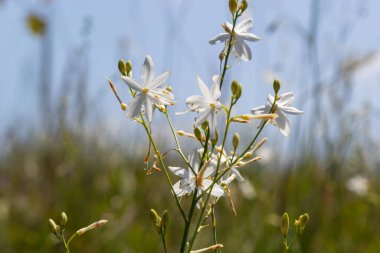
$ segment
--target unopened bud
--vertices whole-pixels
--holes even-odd
[[[160,221],[161,228],[165,230],[168,224],[169,220],[169,214],[167,210],[165,210],[162,214],[161,223]]]
[[[127,108],[127,105],[125,103],[121,103],[121,108],[124,112]]]
[[[231,13],[234,14],[236,11],[238,7],[238,1],[236,0],[229,0],[229,8]]]
[[[154,209],[151,209],[150,212],[150,217],[157,231],[160,232],[161,219],[157,213]]]
[[[108,222],[108,220],[104,220],[104,219],[93,223],[86,227],[80,229],[76,231],[76,234],[79,236],[87,232],[88,231],[102,226]]]
[[[233,143],[234,150],[236,150],[239,144],[240,138],[238,133],[235,133],[233,136],[232,141],[232,145]]]
[[[208,128],[208,121],[205,121],[204,124],[203,122],[201,126],[204,131],[206,131]]]
[[[132,66],[132,62],[129,60],[125,63],[126,73],[129,77],[131,77]]]
[[[214,251],[220,249],[224,248],[223,247],[223,245],[221,244],[217,244],[213,245],[209,247],[193,251],[190,251],[190,253],[198,253],[209,252]]]
[[[240,12],[244,12],[247,8],[248,6],[248,2],[246,0],[242,0],[241,5],[240,3],[239,9],[242,11]]]
[[[202,140],[202,134],[200,129],[198,128],[200,127],[195,127],[194,130],[194,134],[197,139],[197,140],[201,142]]]
[[[280,85],[281,87],[280,82],[280,81],[276,79],[275,79],[273,84],[273,88],[276,95],[277,95],[280,89]]]
[[[233,95],[236,99],[239,99],[241,95],[242,91],[242,87],[240,83],[238,83],[235,79],[233,82],[232,80],[231,87],[231,91]]]
[[[67,224],[68,218],[65,212],[62,212],[61,215],[60,220],[60,224],[63,226]]]
[[[51,232],[55,234],[59,232],[59,226],[55,223],[53,219],[49,219],[49,228]]]
[[[302,234],[302,233],[305,228],[307,223],[308,223],[309,219],[309,215],[306,213],[302,215],[295,221],[295,223],[296,229],[298,234]]]
[[[288,234],[289,226],[289,217],[287,213],[285,212],[282,216],[281,225],[280,230],[281,228],[281,232],[284,238],[286,238]]]
[[[126,76],[127,74],[126,65],[125,63],[121,58],[118,63],[118,68],[120,72],[123,76]]]

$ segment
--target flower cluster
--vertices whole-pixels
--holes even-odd
[[[131,100],[125,104],[120,98],[111,80],[110,85],[127,117],[141,124],[147,133],[149,141],[149,149],[153,148],[154,154],[151,156],[149,151],[146,161],[154,158],[153,169],[148,171],[163,171],[177,206],[185,222],[185,227],[180,252],[191,252],[193,244],[197,235],[204,226],[218,201],[224,196],[232,203],[229,186],[233,181],[241,182],[245,180],[241,172],[242,167],[252,165],[262,158],[255,155],[268,138],[257,139],[265,126],[270,123],[279,128],[281,133],[287,137],[290,133],[290,121],[285,114],[302,114],[303,112],[291,106],[295,99],[294,93],[290,92],[279,95],[280,82],[275,80],[273,86],[275,95],[268,95],[267,104],[252,109],[250,113],[239,115],[233,115],[233,110],[242,94],[242,85],[236,81],[232,81],[230,99],[226,101],[221,101],[221,88],[224,82],[224,78],[229,67],[227,63],[230,53],[246,62],[252,59],[252,52],[247,42],[255,42],[261,38],[250,32],[254,21],[250,18],[237,22],[248,6],[247,1],[243,0],[239,4],[237,0],[229,0],[229,6],[232,17],[232,23],[225,22],[222,26],[225,31],[208,41],[212,45],[223,41],[224,47],[219,58],[224,66],[221,72],[212,76],[212,83],[210,87],[198,76],[197,83],[201,94],[189,96],[186,100],[187,112],[196,112],[195,120],[191,124],[192,132],[178,131],[173,127],[168,110],[170,106],[174,105],[174,96],[171,88],[166,82],[170,76],[171,72],[167,71],[155,77],[152,56],[146,56],[142,69],[140,81],[132,78],[132,64],[128,61],[119,60],[119,68],[122,80],[128,85],[131,95]],[[164,152],[160,150],[153,137],[154,128],[152,124],[154,109],[164,114],[170,127],[176,147]],[[260,120],[259,128],[249,141],[241,142],[238,133],[233,134],[231,150],[228,144],[230,125],[248,122],[252,120]],[[164,155],[171,150],[176,151],[183,162],[184,166],[168,166]],[[187,156],[183,151],[178,136],[186,136],[195,140],[193,151]],[[196,206],[200,209],[197,222],[192,236],[189,235]],[[160,220],[154,215],[155,225],[165,243],[165,237]],[[191,199],[189,212],[185,212],[183,202],[188,200]],[[173,174],[180,179],[176,183],[171,183]],[[224,117],[218,116],[225,113]],[[218,127],[221,122],[223,127]]]

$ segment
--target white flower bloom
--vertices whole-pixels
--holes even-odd
[[[198,85],[201,91],[202,95],[197,95],[191,96],[186,99],[186,103],[190,111],[194,111],[200,114],[200,116],[196,118],[194,125],[196,127],[200,125],[208,119],[209,125],[209,129],[211,138],[215,138],[216,134],[216,124],[217,126],[216,113],[222,108],[222,104],[218,101],[221,94],[219,87],[220,81],[220,75],[214,75],[212,79],[213,79],[213,84],[210,91],[208,88],[204,82],[203,82],[199,76],[197,77]]]
[[[347,189],[352,192],[362,197],[368,194],[369,188],[369,183],[367,178],[361,175],[356,175],[348,180],[346,184]]]
[[[236,178],[239,182],[243,182],[245,179],[243,178],[238,170],[238,166],[236,164],[231,167],[232,157],[233,156],[228,156],[224,149],[222,155],[220,162],[220,171],[226,170],[226,169],[230,168],[230,171],[223,176],[222,180],[225,184],[229,184]],[[220,148],[217,148],[218,152],[217,154],[212,154],[212,157],[214,165],[217,166],[217,164],[220,154]]]
[[[153,68],[154,68],[153,63],[151,56],[147,55],[144,62],[142,69],[141,78],[141,82],[139,83],[127,76],[122,76],[122,78],[131,89],[137,91],[136,95],[132,101],[128,103],[126,111],[127,118],[135,118],[142,112],[142,108],[144,108],[148,121],[151,122],[153,116],[153,112],[154,106],[165,105],[174,105],[174,98],[173,94],[165,89],[159,88],[169,77],[172,71],[167,71],[156,77],[155,76]]]
[[[244,20],[235,26],[233,37],[233,44],[232,48],[234,52],[237,56],[241,58],[245,61],[251,60],[252,56],[251,50],[245,41],[250,41],[254,42],[260,40],[260,38],[254,34],[249,32],[253,25],[253,19],[249,18]],[[213,45],[216,43],[224,42],[228,46],[230,35],[232,32],[232,26],[229,22],[225,22],[223,25],[224,30],[225,28],[226,33],[221,33],[210,40],[209,41],[210,44]]]
[[[289,119],[287,118],[285,114],[292,114],[294,115],[303,114],[303,112],[291,106],[295,99],[294,92],[289,92],[283,94],[279,96],[279,98],[276,102],[273,109],[273,113],[277,114],[279,116],[273,120],[273,123],[279,128],[281,132],[284,136],[288,136],[290,132],[291,128]],[[254,108],[251,110],[252,114],[265,114],[269,113],[272,106],[274,102],[274,98],[272,95],[268,95],[267,101],[267,105],[265,105]]]
[[[189,168],[173,167],[169,166],[169,169],[176,175],[182,178],[182,179],[173,185],[174,193],[179,197],[191,194],[197,188],[198,190],[197,195],[201,194],[201,192],[206,190],[213,182],[211,179],[207,179],[215,172],[215,166],[207,162],[199,170],[199,165],[198,152],[194,152],[189,158],[189,162],[193,169],[196,174]],[[214,184],[211,194],[212,196],[217,197],[223,196],[224,192],[222,188],[218,184]]]

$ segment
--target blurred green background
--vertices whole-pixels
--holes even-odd
[[[127,91],[118,78],[117,65],[118,58],[133,59],[134,73],[138,76],[144,55],[149,53],[154,56],[157,72],[171,68],[173,72],[172,85],[179,105],[171,113],[184,109],[183,98],[196,93],[195,76],[198,72],[205,79],[218,71],[218,48],[210,48],[206,40],[221,31],[220,25],[228,16],[227,4],[220,1],[125,1],[100,1],[94,5],[91,1],[2,1],[0,5],[1,32],[6,35],[0,46],[1,83],[0,222],[0,252],[64,252],[64,248],[48,229],[48,218],[59,220],[60,211],[65,211],[69,218],[67,230],[69,234],[99,219],[109,219],[108,225],[83,235],[72,243],[72,252],[163,252],[160,240],[149,218],[150,207],[162,212],[166,208],[170,214],[168,237],[169,252],[178,252],[183,226],[162,174],[145,175],[143,160],[148,148],[148,141],[141,128],[125,119],[105,81],[105,75],[113,78],[124,98]],[[282,238],[279,228],[279,220],[283,212],[288,211],[292,223],[301,213],[309,212],[310,221],[302,237],[296,240],[291,252],[380,252],[380,215],[379,102],[377,94],[380,80],[379,34],[374,32],[379,4],[375,1],[337,1],[333,3],[320,0],[282,2],[273,0],[264,2],[254,1],[248,9],[256,21],[254,32],[264,40],[251,46],[255,60],[249,63],[235,61],[226,81],[237,79],[243,82],[244,93],[239,111],[245,112],[264,102],[274,76],[281,77],[284,91],[294,90],[297,95],[297,107],[305,111],[303,118],[291,118],[293,126],[291,137],[285,138],[270,125],[264,134],[271,140],[261,151],[263,161],[243,170],[246,182],[231,188],[237,211],[237,217],[232,213],[226,200],[221,200],[216,211],[219,241],[225,245],[224,252],[282,252]],[[162,116],[156,112],[153,130],[163,151],[174,143],[165,133],[166,125]],[[205,247],[213,238],[209,228],[200,233],[196,246]],[[176,126],[191,132],[191,126],[181,122],[192,122],[192,115],[174,121]],[[242,140],[253,136],[254,127],[245,127]],[[178,163],[178,156],[168,156],[169,162]],[[186,146],[192,142],[180,139]]]

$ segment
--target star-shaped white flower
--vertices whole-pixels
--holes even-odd
[[[214,75],[212,79],[213,79],[213,84],[210,91],[208,88],[204,82],[203,82],[199,76],[197,77],[198,85],[201,91],[202,95],[197,95],[191,96],[186,99],[186,103],[190,111],[194,111],[200,114],[196,119],[194,126],[196,127],[200,125],[208,119],[209,125],[209,129],[211,138],[216,138],[216,124],[217,126],[216,113],[222,108],[222,104],[218,101],[221,94],[219,87],[220,81],[220,75]]]
[[[141,78],[140,84],[133,79],[127,76],[122,76],[122,78],[131,89],[137,91],[136,95],[131,102],[129,102],[127,106],[126,113],[127,117],[132,119],[136,117],[144,110],[146,115],[149,122],[151,122],[153,116],[153,112],[154,106],[163,105],[174,105],[174,97],[172,93],[165,89],[159,88],[169,77],[172,71],[167,71],[156,77],[155,76],[153,68],[154,68],[153,61],[151,56],[147,55],[144,62],[142,69]]]
[[[238,169],[239,166],[235,164],[236,165],[231,166],[232,160],[233,160],[232,156],[228,156],[224,149],[223,150],[220,160],[221,171],[228,169],[231,170],[223,176],[222,181],[228,184],[234,179],[236,178],[239,182],[243,182],[245,180],[240,173]],[[216,148],[218,152],[217,154],[212,154],[212,158],[215,165],[216,166],[221,152],[220,147],[216,147]]]
[[[251,51],[249,47],[245,41],[250,41],[255,42],[261,39],[250,31],[253,25],[253,21],[250,17],[236,25],[234,30],[233,37],[233,44],[232,48],[234,52],[237,56],[241,58],[245,61],[252,60],[252,55]],[[224,42],[228,46],[230,36],[232,33],[232,26],[229,22],[225,22],[223,25],[224,30],[225,28],[226,33],[221,33],[210,40],[209,41],[210,44],[213,45],[216,43]]]
[[[179,197],[185,195],[189,195],[197,189],[198,189],[198,195],[210,187],[213,181],[208,177],[213,174],[215,170],[215,166],[208,161],[199,169],[199,165],[198,152],[194,152],[189,158],[189,162],[193,168],[194,172],[189,168],[173,167],[169,166],[169,169],[176,175],[183,178],[173,185],[174,193]],[[223,196],[224,192],[222,188],[218,184],[214,184],[210,194],[215,197],[219,197]]]
[[[295,97],[293,92],[289,92],[283,94],[279,96],[279,98],[276,102],[273,109],[273,113],[277,114],[279,116],[273,120],[273,123],[279,128],[281,132],[284,136],[288,136],[290,132],[291,128],[290,122],[288,118],[287,118],[285,114],[291,114],[296,115],[303,114],[303,112],[290,105],[295,101]],[[264,114],[269,113],[272,106],[274,102],[274,98],[272,95],[268,95],[267,101],[267,105],[260,106],[252,109],[251,112],[254,114]]]

